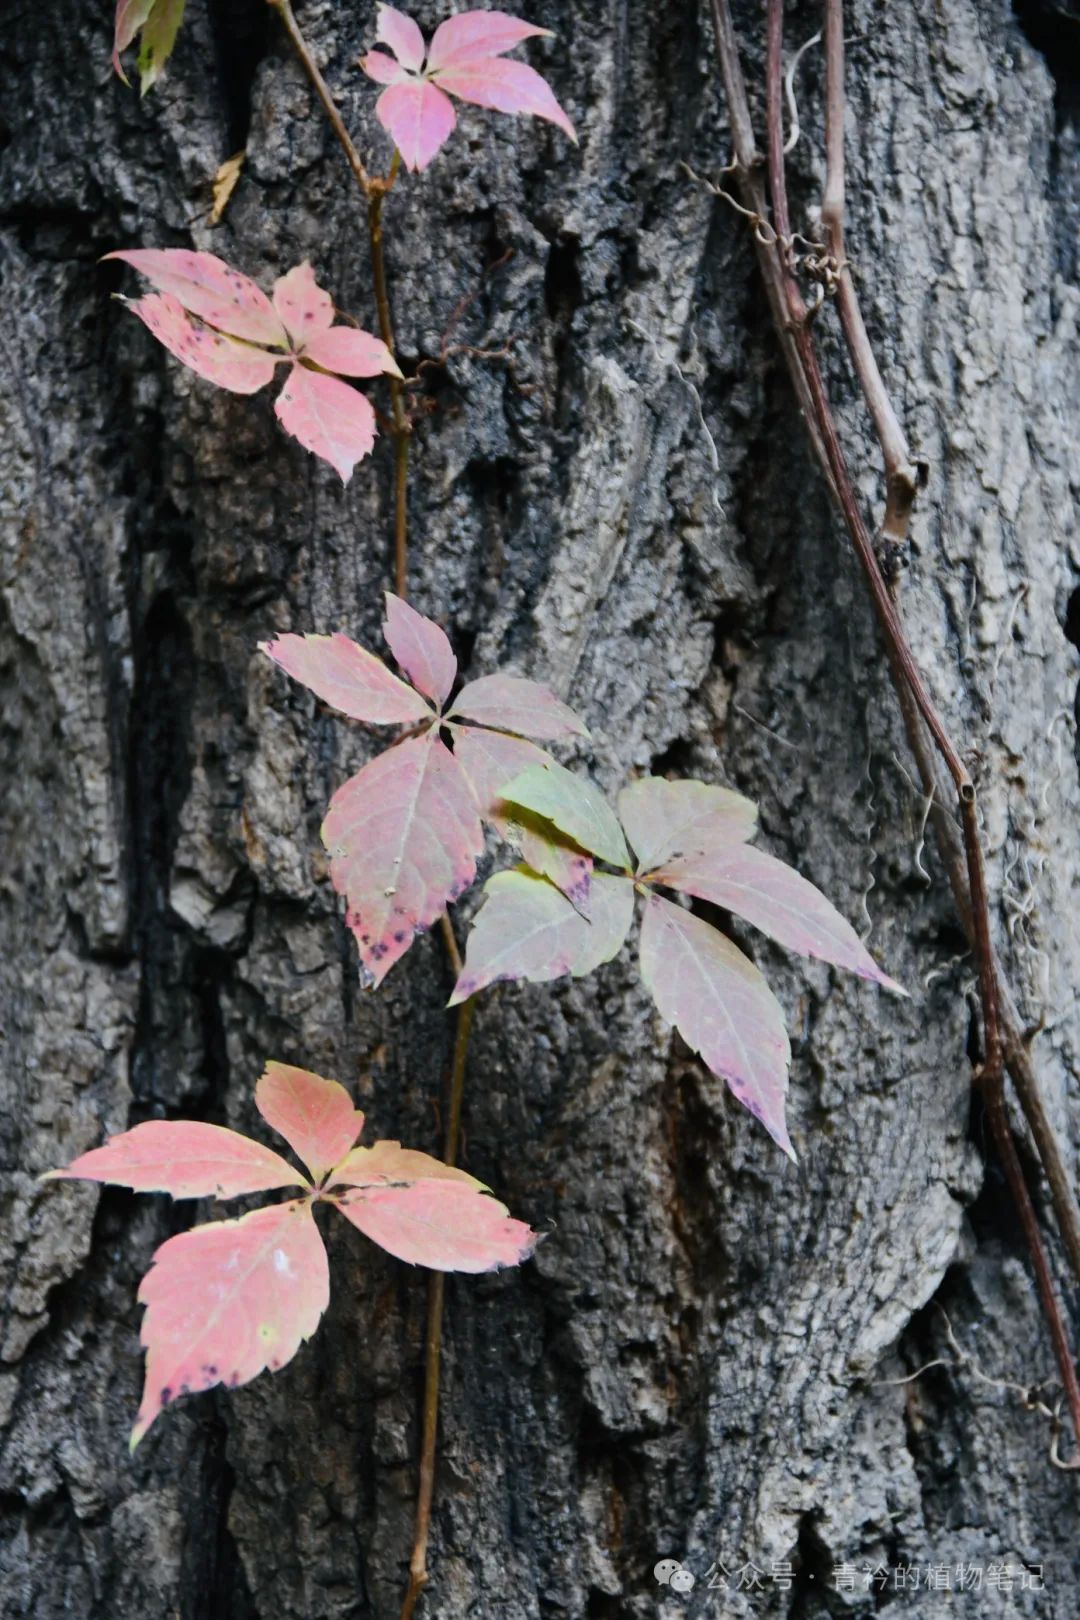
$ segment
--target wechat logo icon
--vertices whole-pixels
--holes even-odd
[[[695,1576],[677,1560],[672,1558],[663,1558],[654,1567],[654,1577],[658,1584],[669,1587],[674,1592],[682,1594],[690,1592],[695,1584]]]

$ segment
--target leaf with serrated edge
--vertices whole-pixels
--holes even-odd
[[[474,794],[457,761],[437,736],[429,732],[425,737],[406,740],[374,759],[334,794],[322,830],[335,888],[347,898],[347,924],[357,938],[363,982],[376,986],[409,947],[415,935],[431,927],[445,908],[472,883],[484,838]]]
[[[376,39],[391,50],[403,67],[417,73],[423,65],[425,51],[423,35],[418,25],[413,19],[387,4],[379,4],[377,11]]]
[[[310,339],[330,329],[334,318],[334,306],[330,295],[318,285],[311,263],[305,261],[291,269],[275,282],[272,292],[273,307],[284,326],[295,350],[303,350]]]
[[[451,100],[433,84],[424,80],[410,79],[390,84],[378,98],[375,109],[378,120],[394,141],[408,170],[419,172],[426,168],[451,134],[456,124],[456,114]],[[381,54],[372,52],[366,61]]]
[[[553,37],[550,30],[530,24],[503,12],[474,10],[449,17],[437,27],[431,41],[427,66],[433,72],[486,58],[500,55],[531,37]]]
[[[344,376],[366,378],[387,374],[400,378],[402,373],[385,343],[370,333],[360,329],[343,326],[337,326],[315,334],[305,343],[303,356],[324,369]]]
[[[433,82],[442,89],[470,103],[509,114],[527,114],[555,124],[573,143],[578,143],[574,126],[543,77],[526,63],[491,57],[461,63],[439,71]]]
[[[497,674],[478,678],[462,689],[448,717],[465,719],[521,735],[549,740],[589,736],[587,728],[574,712],[542,685],[521,677]]]
[[[386,640],[397,663],[417,689],[441,707],[451,691],[457,671],[457,661],[445,632],[438,624],[416,611],[410,604],[391,592],[385,592],[386,616],[384,631]]]
[[[448,1004],[454,1006],[491,984],[502,981],[546,982],[565,975],[582,977],[615,956],[623,943],[633,918],[634,888],[629,879],[593,873],[590,894],[590,920],[584,919],[550,883],[525,869],[498,873],[485,884],[485,900],[467,941],[465,963]]]
[[[551,760],[543,766],[532,765],[502,786],[502,797],[513,805],[519,805],[547,819],[583,848],[619,867],[630,868],[631,861],[618,820],[601,793],[592,783]]]
[[[398,1141],[386,1139],[377,1142],[370,1148],[356,1147],[335,1167],[327,1186],[375,1187],[428,1180],[449,1180],[463,1183],[477,1190],[484,1190],[484,1184],[460,1168],[448,1165],[420,1151],[403,1148]]]
[[[249,342],[267,344],[284,350],[287,346],[286,332],[269,299],[254,282],[212,254],[182,249],[138,249],[112,252],[105,259],[118,259],[134,268],[162,292],[176,297],[185,308],[219,330]]]
[[[139,1290],[138,1300],[146,1306],[140,1339],[147,1352],[144,1394],[130,1442],[133,1450],[161,1410],[179,1395],[203,1391],[221,1382],[232,1388],[245,1383],[267,1368],[275,1371],[287,1363],[315,1330],[329,1301],[329,1274],[325,1248],[314,1221],[310,1202],[297,1201],[259,1209],[237,1220],[207,1224],[168,1240],[159,1248]]]
[[[785,1153],[795,1158],[784,1120],[790,1050],[782,1010],[759,971],[728,939],[702,920],[656,894],[648,894],[640,940],[641,976],[663,1018],[673,1025],[713,1072],[724,1079],[737,1099],[758,1118]]]
[[[372,1240],[398,1259],[442,1271],[483,1272],[520,1263],[532,1254],[538,1237],[525,1223],[509,1216],[506,1207],[489,1195],[449,1179],[428,1179],[405,1186],[358,1189],[345,1193],[338,1205],[344,1215]]]
[[[714,903],[740,916],[782,945],[805,956],[819,958],[901,994],[907,993],[878,967],[849,924],[817,888],[788,865],[749,845],[744,844],[689,859],[670,862],[652,874],[654,881]]]
[[[372,451],[376,434],[374,409],[364,395],[337,377],[310,370],[301,364],[293,364],[275,404],[275,413],[283,428],[305,448],[334,467],[344,483],[348,483],[356,464]]]
[[[757,821],[757,805],[742,795],[697,781],[644,777],[626,786],[618,796],[618,811],[624,830],[638,858],[638,873],[648,872],[667,860],[690,858],[708,850],[744,841],[753,835]]]
[[[185,0],[156,0],[142,29],[137,62],[140,74],[140,94],[145,96],[161,75],[172,52],[183,17]]]
[[[267,1124],[286,1140],[308,1169],[314,1181],[318,1182],[350,1152],[363,1127],[364,1115],[355,1109],[348,1092],[339,1083],[300,1068],[269,1060],[255,1091],[256,1106]]]
[[[454,726],[454,752],[473,787],[484,819],[520,853],[526,865],[555,884],[584,916],[589,916],[589,888],[593,863],[590,856],[569,842],[562,842],[552,823],[508,803],[499,795],[502,785],[530,765],[546,765],[552,758],[535,743],[504,733],[480,727]]]
[[[274,380],[275,357],[267,352],[236,341],[208,327],[196,324],[178,299],[169,294],[153,293],[136,300],[123,300],[170,353],[207,381],[234,393],[250,395]]]
[[[331,636],[287,633],[268,643],[260,643],[261,650],[292,677],[311,689],[319,698],[346,715],[370,724],[410,724],[435,719],[432,711],[421,696],[392,673],[381,660],[338,631]]]
[[[307,1185],[304,1177],[279,1154],[239,1133],[202,1121],[145,1121],[84,1154],[63,1169],[50,1172],[43,1180],[84,1179],[124,1186],[141,1192],[160,1191],[178,1198],[216,1197],[228,1198],[261,1191]]]

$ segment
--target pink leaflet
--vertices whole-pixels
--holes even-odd
[[[404,81],[408,77],[405,71],[396,60],[381,51],[374,49],[359,59],[361,67],[366,74],[376,82],[385,85]]]
[[[637,872],[645,873],[669,860],[695,857],[745,841],[755,833],[758,807],[742,795],[694,780],[645,777],[630,784],[619,793],[618,810],[625,831],[638,860]]]
[[[162,1191],[176,1198],[208,1197],[229,1198],[253,1192],[306,1185],[303,1177],[280,1155],[239,1133],[207,1123],[188,1121],[148,1121],[108,1140],[105,1144],[78,1157],[64,1169],[50,1172],[43,1180],[84,1179],[124,1186],[139,1191]]]
[[[263,344],[283,349],[287,347],[287,335],[270,301],[256,284],[213,255],[189,250],[163,250],[143,249],[109,253],[105,259],[118,259],[130,265],[143,275],[161,292],[174,295],[187,310],[221,331],[249,342]]]
[[[286,633],[268,643],[260,643],[261,650],[296,680],[309,687],[321,699],[350,717],[372,724],[410,724],[436,718],[421,696],[390,672],[382,661],[339,631],[331,636]]]
[[[347,923],[358,940],[362,982],[369,987],[379,984],[396,961],[407,951],[415,935],[428,929],[451,901],[457,899],[475,876],[476,862],[483,849],[483,834],[473,790],[451,753],[433,732],[399,743],[371,761],[334,794],[321,832],[331,858],[330,871],[335,888],[347,898]]]
[[[400,369],[386,345],[367,331],[337,325],[331,329],[314,334],[305,344],[303,356],[328,371],[351,377],[371,377],[385,373],[400,377]]]
[[[156,0],[118,0],[115,13],[112,64],[115,71],[125,84],[129,82],[121,64],[121,55],[131,44],[153,10]]]
[[[273,307],[281,321],[295,350],[304,349],[310,338],[329,329],[333,323],[334,305],[328,293],[318,286],[312,266],[306,261],[291,269],[276,281],[272,293]]]
[[[482,677],[466,685],[458,696],[449,718],[461,717],[510,732],[550,740],[590,735],[583,723],[570,708],[555,697],[548,689],[533,681],[509,675],[496,674]]]
[[[816,887],[788,865],[745,843],[693,858],[671,861],[654,875],[655,881],[707,900],[739,915],[782,945],[805,956],[816,957],[902,994],[907,993],[878,967],[849,924]]]
[[[314,1181],[318,1182],[349,1153],[363,1128],[364,1116],[354,1108],[351,1098],[343,1086],[309,1071],[269,1060],[255,1092],[256,1106],[267,1123],[286,1140],[308,1169]]]
[[[315,1225],[310,1202],[303,1200],[259,1209],[237,1220],[207,1224],[168,1240],[158,1249],[137,1297],[147,1307],[140,1336],[147,1353],[144,1393],[130,1442],[133,1450],[158,1414],[176,1396],[205,1390],[220,1382],[236,1388],[267,1368],[279,1370],[314,1332],[329,1301],[329,1274],[325,1248]]]
[[[457,661],[445,632],[439,625],[419,613],[408,603],[391,592],[386,592],[385,638],[398,664],[415,687],[441,709],[452,687],[457,671]]]
[[[459,1182],[477,1191],[486,1190],[481,1182],[463,1170],[446,1164],[418,1150],[404,1149],[397,1140],[380,1140],[370,1148],[355,1148],[336,1168],[327,1186],[378,1187],[391,1183],[412,1182],[435,1179]]]
[[[577,139],[573,125],[543,77],[526,63],[489,57],[462,63],[439,72],[434,81],[441,89],[473,104],[511,114],[528,114],[556,124],[576,145]]]
[[[470,11],[453,16],[439,25],[432,39],[428,55],[428,72],[474,63],[478,59],[500,55],[530,37],[552,37],[552,31],[532,25],[500,11]]]
[[[424,41],[422,32],[414,20],[387,4],[379,4],[376,36],[379,43],[386,45],[406,70],[419,73],[424,61]]]
[[[338,1203],[343,1214],[367,1236],[397,1258],[437,1270],[479,1273],[519,1263],[530,1256],[539,1238],[525,1223],[510,1217],[504,1205],[488,1195],[449,1179],[430,1179],[403,1186],[350,1191]]]
[[[552,764],[551,756],[532,742],[496,730],[462,725],[454,727],[454,752],[472,786],[480,806],[482,818],[519,851],[526,864],[555,885],[584,917],[589,917],[589,892],[593,861],[587,853],[569,842],[553,842],[554,830],[501,798],[500,789],[529,766]]]
[[[640,942],[640,971],[662,1017],[674,1026],[712,1072],[726,1080],[735,1097],[758,1118],[785,1153],[795,1158],[786,1127],[784,1107],[790,1052],[782,1011],[760,972],[731,942],[708,924],[652,892],[647,897]]]
[[[395,143],[408,170],[418,172],[426,168],[453,131],[456,121],[455,111],[448,97],[427,80],[409,79],[389,85],[376,102],[376,115]]]
[[[371,451],[376,434],[374,410],[365,396],[336,377],[319,373],[294,364],[275,404],[275,413],[282,426],[307,449],[333,466],[344,483],[348,483],[356,463]]]
[[[265,351],[242,344],[206,326],[196,325],[178,299],[171,294],[153,293],[136,300],[123,300],[168,351],[203,378],[231,392],[249,396],[273,380],[276,358]]]
[[[485,886],[485,899],[468,939],[465,962],[448,1004],[453,1007],[492,983],[523,979],[544,983],[564,975],[583,976],[614,957],[623,944],[633,918],[634,888],[630,879],[593,873],[590,889],[590,919],[583,918],[551,883],[520,867],[513,871],[497,873]]]

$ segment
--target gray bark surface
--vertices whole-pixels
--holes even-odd
[[[1050,1466],[1048,1425],[1005,1386],[1054,1378],[1053,1362],[1013,1214],[971,1095],[972,966],[951,911],[862,587],[804,444],[770,329],[744,221],[678,169],[719,170],[729,153],[704,7],[539,0],[527,12],[559,35],[529,50],[579,126],[578,152],[550,129],[466,108],[445,154],[386,205],[392,303],[406,368],[433,354],[463,297],[453,343],[513,351],[513,363],[458,353],[427,375],[431,407],[416,431],[410,495],[412,600],[445,623],[469,672],[508,667],[548,682],[586,717],[594,745],[570,758],[610,789],[648,768],[729,784],[761,801],[762,841],[826,890],[913,995],[906,1003],[737,931],[780,995],[792,1035],[792,1165],[654,1015],[630,950],[586,982],[497,989],[479,1009],[466,1094],[466,1165],[549,1237],[521,1272],[450,1280],[429,1616],[484,1617],[987,1615],[1076,1616],[1078,1478]],[[277,429],[270,393],[241,400],[183,371],[110,296],[134,278],[96,260],[115,246],[197,244],[262,281],[308,256],[341,307],[374,325],[366,232],[345,164],[265,5],[191,2],[174,63],[144,103],[110,75],[105,8],[21,3],[2,30],[0,391],[0,990],[3,1198],[0,1228],[0,1614],[49,1620],[371,1620],[396,1614],[411,1540],[426,1281],[347,1230],[329,1232],[334,1297],[320,1332],[281,1374],[176,1405],[129,1460],[126,1443],[141,1384],[136,1287],[158,1242],[191,1223],[193,1206],[34,1179],[138,1119],[196,1117],[258,1131],[252,1087],[268,1055],[336,1075],[354,1089],[374,1132],[436,1151],[452,1027],[439,937],[421,939],[376,995],[363,994],[317,838],[329,793],[381,744],[275,672],[256,644],[281,629],[344,629],[375,649],[389,568],[390,452],[384,439],[346,488]],[[850,15],[849,244],[873,337],[903,420],[932,469],[902,594],[913,643],[950,727],[976,751],[997,941],[1036,1035],[1032,1051],[1072,1167],[1077,1143],[1077,670],[1075,149],[1069,8],[974,0],[856,1]],[[373,37],[368,10],[311,0],[300,15],[362,150],[377,168],[389,151],[355,58]],[[842,426],[868,507],[880,502],[880,466],[827,310],[819,320]],[[820,57],[811,52],[798,79],[804,135],[792,159],[797,220],[821,192]],[[982,1568],[981,1591],[865,1590],[864,1566]],[[209,225],[210,176],[245,141],[248,163],[222,225]],[[670,1555],[698,1577],[688,1598],[662,1593],[651,1571]],[[759,84],[760,8],[745,3],[737,19]],[[792,46],[819,25],[816,5],[789,10]],[[1045,1592],[1021,1591],[1022,1565],[1042,1566]],[[722,1558],[733,1588],[709,1590],[705,1571]],[[748,1562],[764,1590],[733,1590]]]

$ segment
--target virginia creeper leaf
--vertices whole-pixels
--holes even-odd
[[[336,326],[331,329],[314,333],[306,342],[302,357],[327,371],[350,377],[369,378],[385,373],[401,378],[402,373],[387,346],[382,340],[363,330],[344,326]]]
[[[731,791],[692,780],[670,780],[646,776],[628,785],[618,794],[618,809],[624,830],[638,858],[638,873],[648,872],[671,859],[687,860],[750,838],[756,829],[757,807],[751,800]]]
[[[345,1194],[338,1203],[343,1214],[358,1228],[396,1258],[438,1270],[478,1273],[517,1264],[530,1256],[538,1239],[526,1224],[510,1216],[505,1206],[489,1195],[450,1179],[422,1179],[411,1184],[354,1190]]]
[[[183,16],[185,0],[156,0],[142,28],[137,61],[140,77],[140,95],[146,95],[161,75],[174,47]]]
[[[640,944],[641,975],[663,1018],[673,1025],[714,1074],[724,1078],[734,1095],[760,1120],[780,1147],[795,1159],[784,1119],[790,1049],[782,1011],[760,972],[730,941],[708,924],[659,895],[647,895]]]
[[[363,1127],[364,1115],[354,1108],[348,1092],[338,1083],[302,1069],[270,1060],[256,1087],[256,1105],[265,1121],[289,1143],[317,1183],[350,1152]]]
[[[461,717],[503,730],[546,740],[589,736],[587,729],[575,713],[542,685],[521,677],[498,674],[478,678],[465,686],[459,694],[449,717]]]
[[[473,787],[483,816],[521,855],[526,865],[555,884],[584,916],[589,916],[589,886],[593,863],[590,856],[570,842],[553,841],[551,823],[507,802],[501,795],[502,786],[529,766],[552,763],[550,755],[530,741],[494,730],[463,725],[454,727],[454,753]]]
[[[481,1182],[460,1168],[450,1166],[420,1151],[402,1148],[400,1142],[385,1139],[377,1142],[370,1148],[355,1147],[333,1170],[327,1186],[379,1187],[392,1183],[416,1182],[423,1180],[442,1179],[460,1182],[478,1190],[486,1190]]]
[[[140,249],[112,252],[104,257],[122,261],[137,270],[159,291],[176,297],[184,308],[218,330],[245,341],[284,349],[288,346],[286,332],[269,299],[255,283],[212,254],[187,250]]]
[[[177,358],[205,379],[229,391],[245,395],[254,393],[273,380],[276,358],[267,352],[237,341],[208,327],[196,324],[176,297],[170,294],[153,293],[136,300],[123,300],[129,309],[140,318],[156,338]]]
[[[822,959],[902,994],[906,993],[878,967],[851,927],[818,889],[791,867],[746,843],[670,862],[652,874],[655,881],[712,902],[734,912],[784,946],[803,955]]]
[[[455,112],[444,90],[466,101],[508,113],[525,113],[553,122],[576,142],[572,124],[542,77],[524,63],[502,61],[502,54],[528,38],[549,33],[501,12],[470,11],[448,19],[436,29],[425,65],[423,36],[415,23],[405,15],[386,5],[379,7],[377,38],[393,55],[374,49],[361,59],[361,66],[372,79],[386,87],[376,104],[376,115],[395,141],[407,169],[420,170],[427,166],[455,127]]]
[[[267,1368],[275,1371],[287,1363],[315,1330],[329,1301],[329,1276],[326,1251],[314,1221],[310,1201],[302,1200],[259,1209],[237,1220],[207,1224],[168,1240],[159,1248],[139,1290],[138,1299],[147,1307],[140,1338],[147,1352],[144,1394],[131,1440],[133,1450],[161,1410],[179,1395],[205,1390],[220,1382],[236,1388]]]
[[[292,368],[275,403],[275,413],[282,426],[308,450],[330,463],[346,484],[357,462],[371,452],[376,434],[374,410],[365,396],[338,378],[297,365]]]
[[[321,832],[331,858],[330,871],[335,888],[347,898],[347,923],[358,940],[362,980],[376,986],[408,948],[415,934],[426,930],[474,879],[476,862],[483,849],[483,835],[475,796],[457,761],[437,736],[430,732],[423,737],[406,740],[371,761],[334,794]]]
[[[590,890],[590,919],[583,918],[557,889],[535,874],[521,868],[496,874],[485,886],[485,900],[469,936],[464,967],[448,1004],[454,1006],[493,982],[524,979],[542,983],[568,974],[579,978],[615,956],[624,941],[633,917],[634,889],[630,879],[593,873]]]
[[[386,640],[398,664],[417,689],[441,708],[450,692],[457,672],[457,662],[446,634],[439,625],[419,613],[404,600],[390,592],[385,592],[386,616],[384,627]]]
[[[239,1133],[207,1123],[192,1121],[147,1121],[109,1139],[105,1144],[80,1156],[64,1169],[49,1172],[43,1179],[85,1179],[129,1187],[137,1191],[162,1191],[176,1198],[216,1197],[227,1198],[260,1191],[306,1185],[303,1176],[280,1155]]]
[[[583,848],[617,866],[629,868],[631,861],[618,820],[597,788],[586,779],[552,761],[544,765],[531,765],[502,787],[502,796],[513,805],[520,805],[549,820]]]
[[[259,643],[262,651],[294,678],[314,691],[319,698],[350,717],[372,724],[409,724],[434,719],[432,712],[419,694],[391,673],[382,661],[339,631],[330,636],[286,633],[268,643]]]

